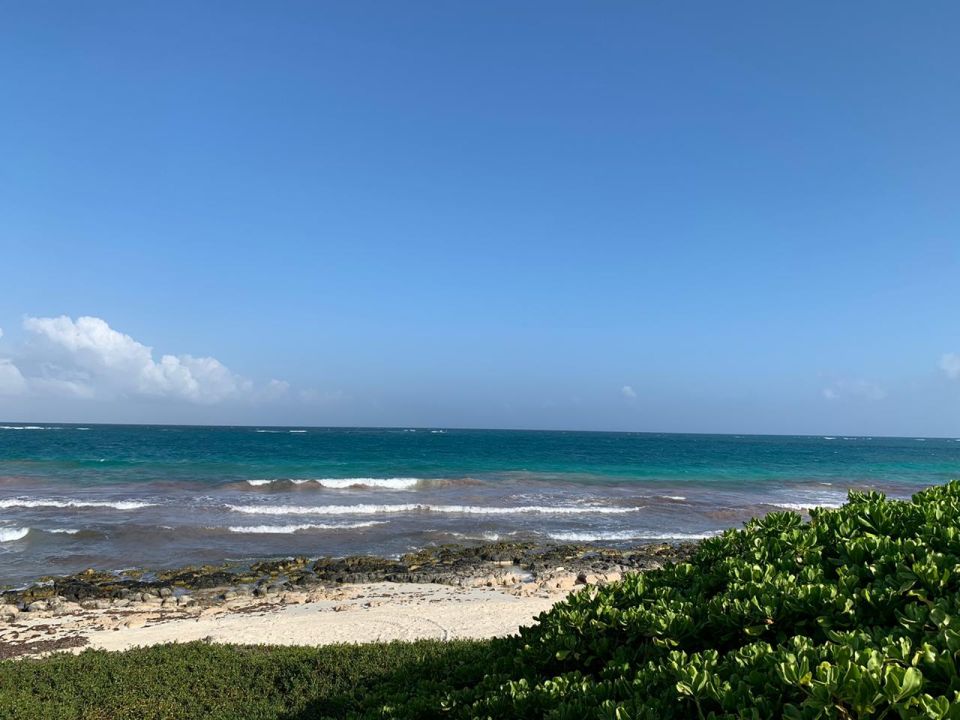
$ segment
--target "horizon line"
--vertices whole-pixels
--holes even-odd
[[[655,435],[721,436],[728,437],[784,437],[829,439],[838,438],[865,439],[880,438],[889,439],[960,440],[953,436],[939,435],[905,435],[826,433],[780,433],[724,432],[664,431],[644,430],[575,429],[571,428],[557,429],[521,427],[462,427],[435,425],[317,425],[298,424],[292,425],[258,424],[152,423],[71,422],[2,420],[0,427],[18,425],[26,427],[45,425],[119,427],[223,428],[280,429],[333,430],[432,430],[484,432],[586,433],[609,434]]]

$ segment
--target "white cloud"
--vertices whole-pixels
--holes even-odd
[[[0,395],[18,395],[27,392],[27,384],[25,379],[18,368],[10,359],[0,358]]]
[[[272,379],[267,384],[258,394],[258,399],[267,400],[274,400],[285,396],[288,392],[290,388],[290,384],[282,380]]]
[[[946,353],[941,357],[939,365],[940,369],[946,374],[949,379],[954,380],[960,379],[960,353]]]
[[[632,386],[628,385],[624,385],[621,389],[621,395],[628,400],[633,400],[637,398],[637,394]]]
[[[822,396],[829,401],[837,400],[846,397],[857,398],[878,401],[887,398],[887,391],[882,387],[869,381],[861,379],[853,380],[845,380],[841,379],[834,382],[822,389]]]
[[[29,388],[36,393],[60,396],[83,398],[92,398],[97,395],[94,386],[82,380],[72,380],[64,378],[46,377],[29,377]]]
[[[41,358],[37,372],[25,379],[28,386],[37,392],[83,397],[107,397],[135,395],[172,398],[207,404],[230,399],[249,398],[256,394],[252,382],[238,375],[214,358],[166,354],[155,360],[152,348],[113,328],[104,320],[96,317],[80,317],[75,320],[66,316],[51,318],[26,317],[23,327],[41,342],[35,350]],[[286,390],[284,381],[272,381],[267,387],[268,396],[282,395]]]

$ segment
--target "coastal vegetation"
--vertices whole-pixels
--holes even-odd
[[[794,512],[776,512],[701,543],[689,559],[575,593],[513,638],[483,642],[426,642],[316,648],[221,647],[198,644],[159,647],[112,655],[93,651],[35,661],[7,661],[0,666],[0,712],[7,718],[291,718],[352,717],[387,718],[608,718],[616,720],[667,718],[960,718],[960,482],[918,492],[910,501],[892,501],[875,492],[852,492],[843,508],[813,510],[808,522]]]

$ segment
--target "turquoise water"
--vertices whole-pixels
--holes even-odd
[[[706,536],[768,510],[840,504],[849,488],[876,488],[901,498],[925,486],[960,476],[960,443],[956,439],[758,436],[399,429],[26,425],[12,423],[0,426],[0,582],[13,583],[45,573],[70,572],[86,568],[154,567],[288,554],[400,553],[426,544],[500,538],[623,543]]]

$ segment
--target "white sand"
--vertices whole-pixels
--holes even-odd
[[[70,638],[86,640],[75,652],[87,647],[120,650],[163,643],[203,640],[208,642],[250,644],[312,645],[422,639],[485,638],[512,634],[565,596],[563,592],[528,594],[510,593],[495,587],[472,588],[432,584],[379,583],[347,586],[333,590],[308,593],[291,593],[267,598],[241,597],[214,606],[156,607],[141,605],[85,611],[77,606],[56,612],[23,613],[0,624],[0,643],[10,643],[28,655],[40,654],[45,648],[32,643]]]

